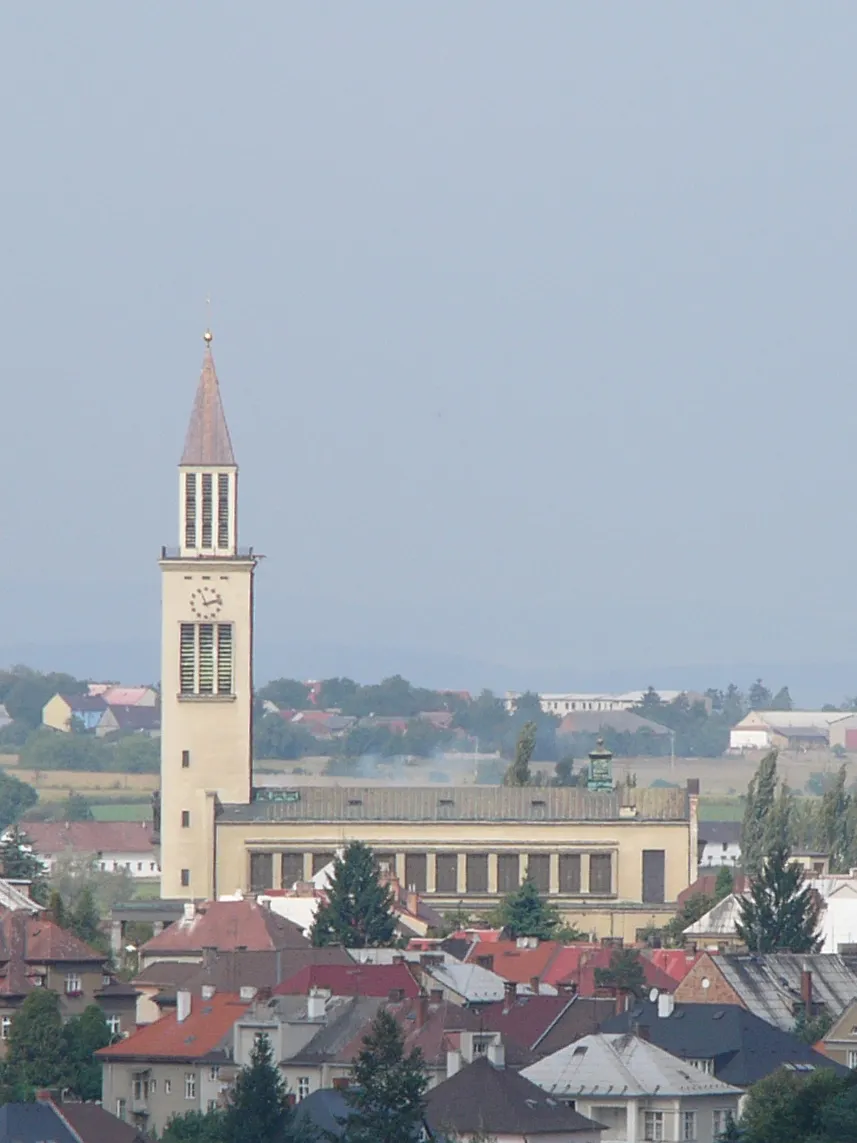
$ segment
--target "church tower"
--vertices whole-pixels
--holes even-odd
[[[203,364],[179,469],[179,548],[162,550],[160,565],[162,576],[162,713],[160,819],[162,898],[202,899],[217,895],[214,824],[218,803],[249,803],[251,794],[252,722],[253,583],[256,560],[251,549],[243,552],[237,545],[238,471],[224,414],[211,347],[212,334],[206,331]]]

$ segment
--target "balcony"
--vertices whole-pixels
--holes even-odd
[[[202,560],[209,561],[213,559],[223,561],[224,563],[236,560],[255,560],[263,558],[255,552],[252,547],[237,547],[234,555],[220,555],[213,551],[204,551],[191,555],[183,555],[180,547],[173,547],[161,546],[161,561],[174,560],[182,560],[187,561]]]

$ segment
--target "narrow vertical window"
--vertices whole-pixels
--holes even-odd
[[[228,549],[230,540],[230,502],[229,475],[221,472],[218,476],[218,548]]]
[[[186,473],[184,481],[185,503],[185,546],[189,548],[196,548],[196,488],[197,482],[196,473]]]
[[[219,624],[217,630],[218,643],[217,648],[217,694],[233,694],[233,664],[232,641],[232,624]]]
[[[180,629],[180,693],[185,694],[193,694],[195,690],[196,675],[195,666],[196,654],[195,625],[191,623],[182,623]]]
[[[201,548],[206,549],[211,549],[213,545],[213,536],[212,532],[213,522],[213,498],[212,477],[211,473],[202,473],[202,535]]]
[[[190,768],[190,750],[183,750],[181,753],[181,762],[182,768]]]
[[[214,624],[200,624],[198,628],[199,634],[199,679],[198,694],[214,694]]]

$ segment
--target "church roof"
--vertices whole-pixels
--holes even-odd
[[[207,334],[203,365],[180,464],[184,466],[208,465],[213,466],[235,466],[235,460],[222,403],[211,347],[211,335]]]

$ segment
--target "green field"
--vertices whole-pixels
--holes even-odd
[[[709,797],[701,796],[699,807],[699,819],[705,821],[741,821],[744,813],[744,803],[739,797]]]
[[[147,801],[130,803],[114,802],[91,805],[93,817],[98,821],[124,821],[131,822],[151,820],[151,804]]]

